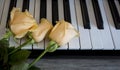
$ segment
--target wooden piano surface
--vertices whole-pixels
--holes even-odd
[[[119,59],[41,59],[36,65],[36,66],[41,68],[41,70],[119,70],[120,68],[120,63],[119,65],[120,61]],[[29,61],[31,61],[30,59]]]
[[[19,8],[24,11],[26,9],[30,10],[29,11],[34,17],[38,23],[41,18],[46,18],[54,24],[52,25],[55,25],[55,21],[59,20],[64,19],[69,22],[80,32],[80,36],[79,38],[75,38],[72,40],[67,44],[61,47],[55,52],[52,54],[51,52],[51,55],[93,55],[120,55],[119,52],[120,54],[120,27],[119,29],[120,21],[120,5],[119,0],[112,0],[114,1],[106,0],[84,0],[86,1],[78,0],[0,0],[0,38],[5,33],[6,29],[6,25],[8,25],[7,20],[8,22],[9,17],[8,17],[13,6]],[[46,48],[48,41],[46,38],[45,40],[37,44],[35,44],[23,47],[22,49],[27,49],[33,51],[32,55],[34,56],[32,57],[39,55],[36,53],[39,53]],[[16,46],[18,45],[14,42],[12,36],[10,39],[10,45],[12,46]],[[114,4],[115,11],[109,6],[114,6],[113,5]],[[24,39],[20,40],[21,45],[24,41]],[[114,16],[117,14],[117,17]],[[101,20],[99,20],[100,18],[101,15]],[[113,4],[111,5],[111,1]],[[99,9],[99,13],[98,11],[97,9]],[[97,12],[97,14],[94,13]],[[95,9],[96,7],[96,11]]]

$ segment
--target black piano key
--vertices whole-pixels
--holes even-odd
[[[98,2],[98,0],[92,0],[93,7],[95,15],[95,17],[98,29],[103,29],[104,28],[103,25],[103,20],[101,15],[100,8]]]
[[[120,5],[120,0],[118,0],[118,1]]]
[[[63,0],[63,4],[64,12],[64,17],[65,21],[72,23],[71,22],[71,18],[70,11],[69,0]]]
[[[88,12],[86,4],[86,0],[80,0],[81,9],[83,21],[84,28],[86,29],[90,29],[90,23],[89,19]]]
[[[10,19],[10,13],[14,6],[15,8],[16,6],[16,4],[17,0],[10,0],[9,8],[8,15],[6,23],[8,24]],[[7,29],[9,26],[10,25],[6,25]]]
[[[47,13],[46,8],[46,0],[41,0],[40,4],[41,2],[40,7],[40,20],[42,18],[46,18],[46,11]]]
[[[120,17],[116,7],[115,4],[114,0],[108,0],[108,2],[112,16],[113,18],[114,24],[116,28],[116,29],[120,29]]]
[[[59,18],[58,17],[58,0],[52,0],[52,22],[54,26],[56,24],[56,20],[57,22]]]
[[[120,51],[118,50],[56,50],[56,51],[51,54],[52,53],[47,53],[46,56],[43,57],[48,59],[49,57],[50,59],[53,58],[51,59],[55,58],[53,59],[60,58],[58,59],[62,58],[63,60],[63,58],[67,59],[72,58],[72,59],[74,58],[77,59],[75,58],[79,59],[77,58],[82,59],[80,58],[84,59],[83,58],[87,59],[85,58],[89,59],[87,58],[91,59],[89,58],[94,59],[92,58],[97,59],[95,58],[100,59],[106,59],[104,58],[111,59],[117,59],[115,58],[120,59]],[[40,54],[45,50],[33,50],[31,53],[29,58],[37,58],[39,55]],[[58,56],[60,57],[55,57]]]
[[[25,11],[27,9],[29,12],[29,0],[23,0],[23,6],[22,11]]]

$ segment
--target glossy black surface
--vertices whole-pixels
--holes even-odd
[[[61,57],[64,58],[62,57],[66,58],[70,58],[68,57],[73,58],[77,58],[81,57],[79,58],[83,57],[96,56],[115,56],[120,57],[120,50],[56,50],[55,52],[51,53],[44,54],[46,55],[43,57],[48,58],[50,58],[55,57],[53,58],[58,57],[59,58]],[[44,50],[29,50],[32,51],[30,58],[35,58],[40,55],[43,51]]]
[[[56,24],[56,20],[57,22],[59,18],[58,17],[58,0],[52,0],[52,22],[54,26]]]
[[[116,29],[120,29],[120,16],[115,5],[115,4],[114,0],[108,0],[108,2],[112,16],[113,18],[114,24],[116,28]]]
[[[88,13],[86,2],[86,0],[80,0],[81,9],[83,21],[84,28],[86,29],[90,29],[90,22],[89,18]]]
[[[63,0],[63,4],[64,12],[64,20],[70,22],[71,24],[71,18],[70,11],[69,0]]]
[[[46,9],[47,9],[46,5],[47,7],[46,0],[41,0],[40,5],[40,20],[42,18],[46,18],[46,11],[47,13]]]
[[[100,8],[98,2],[98,0],[92,0],[92,3],[94,11],[96,22],[98,29],[104,29],[102,16],[101,15]]]
[[[27,9],[29,12],[29,0],[23,0],[23,4],[22,11],[25,11]]]

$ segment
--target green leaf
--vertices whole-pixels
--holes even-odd
[[[12,66],[13,65],[21,63],[25,61],[26,61],[29,56],[31,52],[26,50],[20,50],[15,53],[9,56],[10,57],[9,62]]]
[[[9,43],[8,39],[4,38],[0,40],[0,47],[9,47]]]
[[[9,43],[7,39],[4,38],[0,40],[0,61],[3,61],[1,62],[6,63],[8,60],[8,51]]]
[[[24,62],[21,63],[16,65],[14,65],[9,69],[12,70],[28,70],[28,68],[29,64]]]
[[[33,66],[28,69],[29,70],[41,70],[41,69],[35,66]]]
[[[8,49],[8,53],[9,53],[15,49],[15,46],[10,47]]]
[[[6,63],[8,59],[8,52],[7,47],[0,47],[0,61],[3,61],[3,63]]]
[[[9,37],[13,35],[11,31],[8,29],[7,30],[7,31],[5,35],[2,37],[8,39]]]

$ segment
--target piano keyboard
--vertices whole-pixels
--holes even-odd
[[[41,18],[46,18],[54,24],[52,25],[55,25],[55,21],[61,20],[63,19],[71,23],[80,33],[80,36],[81,37],[72,39],[69,43],[65,45],[60,47],[56,52],[57,52],[58,50],[60,55],[61,51],[65,51],[62,53],[65,54],[72,52],[70,51],[74,51],[72,54],[79,52],[83,50],[87,50],[88,51],[87,54],[90,51],[106,51],[110,50],[115,51],[119,51],[120,49],[120,1],[118,0],[0,0],[0,38],[3,35],[8,27],[8,23],[10,16],[10,12],[13,7],[15,7],[20,8],[23,12],[26,9],[32,14],[38,23]],[[40,52],[40,50],[44,50],[45,49],[47,45],[49,40],[45,39],[42,42],[28,46],[23,47],[22,49],[26,49],[34,51],[33,52],[33,53],[37,51]],[[10,39],[10,45],[12,46],[16,46],[18,45],[14,42],[13,41],[12,36]],[[24,41],[24,39],[19,40],[21,41],[18,41],[21,45]],[[102,53],[105,54],[107,53]],[[68,52],[69,51],[71,52]]]

